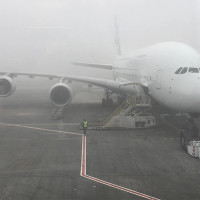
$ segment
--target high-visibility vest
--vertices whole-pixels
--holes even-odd
[[[88,122],[86,121],[83,122],[83,127],[86,128],[87,128],[88,124]]]

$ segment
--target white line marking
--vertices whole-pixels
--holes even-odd
[[[146,199],[153,200],[161,200],[159,199],[145,194],[126,188],[112,183],[96,178],[86,174],[86,136],[82,134],[71,132],[60,131],[58,130],[46,129],[35,127],[26,126],[15,124],[0,123],[0,125],[14,127],[25,128],[39,130],[48,131],[56,133],[66,133],[66,134],[82,136],[82,149],[81,164],[81,168],[80,175],[85,178],[91,180],[105,185],[122,191],[132,194],[136,196],[142,197]]]
[[[159,199],[145,194],[129,189],[115,184],[105,181],[102,180],[88,175],[84,175],[84,177],[91,180],[105,185],[111,187],[125,192],[130,193],[137,196],[142,197],[146,199],[153,200],[159,200]]]
[[[14,127],[25,128],[37,130],[47,131],[57,133],[64,133],[72,135],[77,135],[82,136],[82,134],[71,132],[62,131],[58,130],[47,129],[35,127],[26,126],[15,124],[0,123],[0,125]]]
[[[100,183],[113,188],[129,193],[137,196],[142,197],[146,199],[153,200],[159,200],[159,199],[145,194],[143,193],[138,192],[121,186],[105,181],[91,176],[86,174],[86,137],[84,134],[82,137],[82,151],[81,168],[81,176],[87,179]]]
[[[49,126],[64,125],[80,125],[80,122],[78,123],[79,122],[75,123],[63,123],[57,122],[59,123],[50,123],[52,124],[48,123],[44,124],[39,123],[27,124],[18,124],[16,125],[27,126]]]

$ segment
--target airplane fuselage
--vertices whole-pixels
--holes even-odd
[[[200,54],[191,47],[181,43],[171,42],[164,42],[140,50],[128,55],[117,58],[114,64],[113,71],[113,75],[115,79],[123,81],[127,81],[135,83],[139,83],[147,87],[149,92],[150,96],[161,104],[168,107],[179,111],[188,112],[200,112]],[[180,69],[179,74],[176,70]]]

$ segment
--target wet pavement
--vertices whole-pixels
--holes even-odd
[[[111,199],[115,200],[142,199],[147,199],[109,186],[96,182],[80,176],[82,152],[82,132],[79,128],[79,124],[83,118],[90,120],[94,120],[103,119],[113,108],[102,108],[98,99],[98,95],[91,101],[92,94],[82,92],[66,109],[64,120],[52,120],[50,114],[52,108],[48,100],[48,96],[41,92],[35,92],[31,93],[17,93],[7,99],[1,99],[0,126],[0,199],[29,200],[56,200],[71,199],[78,200]],[[170,200],[174,199],[189,200],[195,200],[200,199],[200,160],[192,157],[185,153],[180,147],[178,130],[166,123],[160,122],[156,128],[131,130],[88,130],[87,134],[86,149],[86,161],[85,165],[87,175],[157,198]],[[87,98],[91,99],[87,104]]]

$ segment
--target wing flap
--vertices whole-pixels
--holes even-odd
[[[110,70],[112,70],[112,65],[108,64],[101,64],[89,63],[75,62],[70,62],[75,65],[87,67],[96,68]]]

